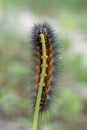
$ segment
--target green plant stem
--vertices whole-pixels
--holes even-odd
[[[42,63],[42,71],[40,80],[39,84],[39,88],[37,98],[35,109],[34,118],[33,123],[32,130],[37,130],[38,118],[39,114],[39,110],[41,97],[42,91],[44,80],[44,78],[46,70],[46,48],[44,36],[43,34],[40,34],[42,47],[42,58],[43,56],[42,60],[43,58]]]

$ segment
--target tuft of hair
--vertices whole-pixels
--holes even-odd
[[[35,108],[37,97],[39,86],[40,78],[42,71],[42,63],[43,65],[42,56],[42,47],[41,43],[40,34],[43,33],[45,39],[46,49],[46,53],[47,57],[46,62],[46,72],[44,78],[44,83],[43,85],[41,99],[39,109],[40,113],[45,112],[49,109],[50,109],[52,104],[55,102],[55,98],[57,93],[56,92],[58,85],[59,71],[60,55],[60,51],[59,44],[56,39],[55,32],[50,24],[46,23],[40,24],[35,24],[33,28],[32,29],[31,37],[32,51],[32,56],[33,76],[32,80],[33,84],[32,89],[32,97],[33,106],[34,110]]]

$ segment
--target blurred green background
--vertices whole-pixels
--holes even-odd
[[[53,25],[56,32],[61,49],[62,60],[61,67],[62,72],[61,73],[60,82],[58,86],[59,91],[59,95],[57,101],[57,107],[55,108],[56,114],[49,118],[51,119],[45,122],[40,121],[38,130],[87,130],[87,0],[40,0],[0,0],[0,130],[26,130],[30,127],[31,129],[33,117],[31,107],[29,104],[30,100],[28,96],[30,91],[29,90],[30,86],[29,75],[31,74],[30,69],[31,64],[31,60],[30,41],[29,43],[30,37],[30,32],[32,27],[34,23],[41,23],[45,21],[49,22]]]

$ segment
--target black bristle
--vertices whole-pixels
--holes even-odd
[[[41,107],[40,112],[47,111],[51,105],[52,100],[53,102],[53,97],[54,97],[56,92],[56,88],[58,85],[57,86],[59,73],[58,67],[60,62],[59,59],[60,56],[59,51],[60,47],[59,49],[59,44],[56,39],[54,30],[53,30],[51,25],[47,23],[42,23],[44,24],[40,24],[34,25],[34,26],[32,30],[32,36],[31,40],[32,48],[32,53],[33,51],[32,56],[33,62],[31,62],[35,65],[33,67],[34,75],[32,83],[33,82],[37,81],[35,80],[37,80],[35,74],[37,70],[36,66],[37,62],[37,52],[38,52],[37,48],[40,47],[38,48],[42,49],[40,44],[39,43],[38,38],[40,33],[43,33],[45,38],[45,34],[47,39],[46,44],[46,49],[48,49],[48,51],[51,47],[52,49],[51,51],[46,52],[48,56],[48,58],[50,54],[52,54],[52,58],[50,58],[46,59],[48,60],[46,61],[48,65],[49,65],[47,69],[46,68],[47,77],[44,78],[44,82],[46,83],[45,87],[42,89],[42,93],[44,91],[45,95],[45,97],[43,93],[42,95],[40,105]],[[37,94],[35,90],[36,88],[37,90],[38,85],[35,83],[34,84],[34,86],[32,86],[32,93],[35,93],[34,95],[32,94],[32,98],[33,106],[35,109]],[[52,71],[52,74],[50,74],[50,79],[49,76],[50,68],[49,70],[50,67]],[[49,80],[50,80],[50,86],[46,86]],[[38,66],[40,71],[41,74],[42,69],[41,71],[41,66]],[[40,75],[37,76],[39,81],[40,81]],[[52,66],[48,64],[51,62],[52,62]],[[40,52],[40,56],[42,56],[42,52]],[[48,94],[46,94],[46,93],[46,88],[48,92]],[[40,59],[41,64],[42,63],[42,59]],[[42,100],[43,99],[45,100]]]

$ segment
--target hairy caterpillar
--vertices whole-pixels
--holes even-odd
[[[34,79],[33,81],[34,83],[32,95],[33,103],[34,108],[35,108],[37,97],[39,86],[39,82],[40,84],[42,69],[44,56],[43,58],[43,51],[42,46],[41,39],[40,35],[43,34],[45,42],[46,52],[46,69],[44,77],[44,81],[43,85],[40,103],[39,110],[41,112],[48,111],[46,110],[50,107],[52,100],[53,102],[53,98],[56,92],[57,80],[58,64],[59,55],[58,44],[57,44],[54,32],[51,26],[47,23],[43,23],[43,24],[34,25],[33,29],[32,30],[32,37],[31,41],[33,53],[33,57],[31,58],[33,58],[34,68],[33,67],[34,73]]]

